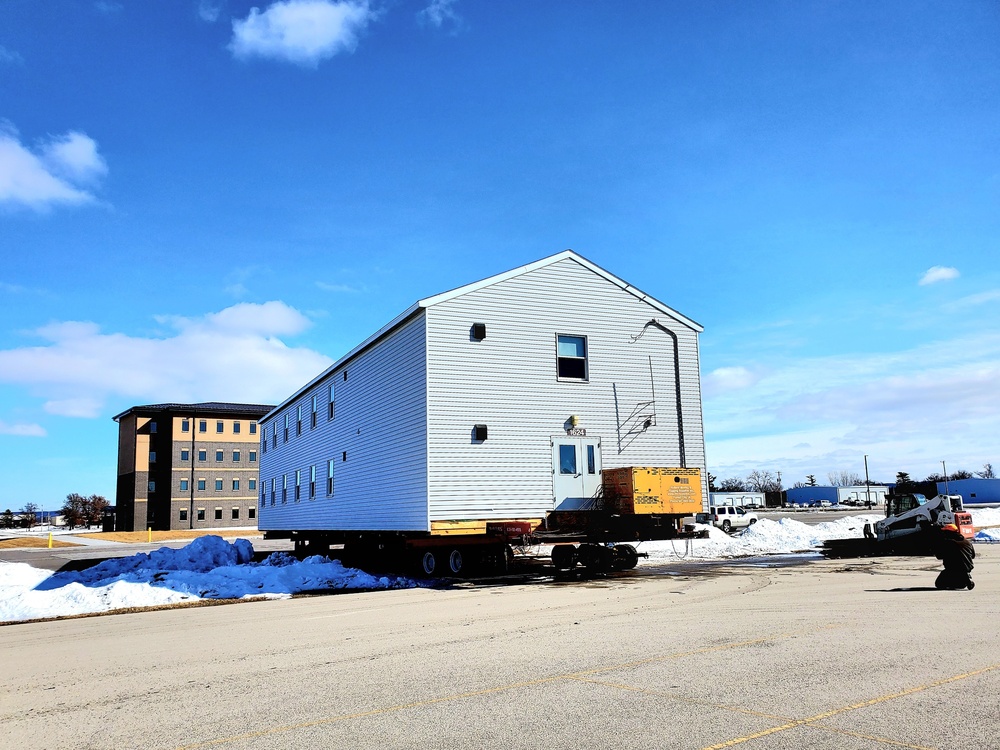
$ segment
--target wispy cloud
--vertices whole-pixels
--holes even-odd
[[[114,2],[110,0],[97,0],[94,5],[97,10],[101,13],[107,15],[113,14],[121,12],[124,8],[123,4],[119,2]]]
[[[353,286],[348,284],[338,283],[331,283],[320,281],[316,281],[316,287],[324,291],[336,293],[359,293],[367,291],[364,286]]]
[[[37,437],[45,437],[47,434],[44,428],[37,424],[17,423],[19,424],[10,424],[0,420],[0,434],[14,436]]]
[[[357,45],[359,36],[378,15],[366,1],[302,0],[284,0],[270,4],[263,12],[253,7],[246,19],[233,20],[233,37],[228,47],[237,59],[258,57],[286,61],[306,67],[316,67],[318,63],[341,53],[352,53]]]
[[[222,9],[220,2],[213,0],[200,0],[198,7],[198,14],[201,19],[209,23],[215,23],[221,15]]]
[[[462,20],[453,7],[457,4],[457,0],[431,0],[430,4],[418,13],[419,22],[438,28],[446,27],[456,30],[462,26]]]
[[[954,279],[960,277],[960,272],[955,267],[933,266],[925,272],[919,281],[919,286],[927,285],[943,281]]]
[[[995,289],[980,293],[963,297],[956,300],[947,302],[942,305],[942,309],[949,312],[960,311],[986,304],[994,302],[1000,302],[1000,289]]]
[[[708,397],[718,394],[749,388],[760,378],[746,368],[741,366],[717,368],[703,377],[703,396]]]
[[[96,323],[75,321],[55,322],[33,332],[44,344],[0,351],[0,381],[25,387],[32,395],[44,400],[45,411],[63,416],[98,417],[109,401],[127,405],[141,401],[211,401],[277,402],[330,364],[331,359],[310,349],[290,347],[279,338],[297,335],[311,325],[308,317],[281,302],[275,301],[259,304],[242,303],[201,317],[160,316],[155,319],[170,330],[162,337],[135,337],[120,333],[104,333]]]
[[[0,123],[0,205],[26,207],[41,211],[57,204],[76,205],[92,202],[96,199],[90,191],[107,172],[107,165],[98,153],[96,142],[83,133],[71,132],[44,140],[34,152],[22,144],[17,133],[9,123]]]
[[[15,51],[9,50],[1,45],[0,46],[0,64],[5,64],[22,65],[24,61],[23,57]]]

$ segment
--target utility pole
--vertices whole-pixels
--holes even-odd
[[[948,476],[945,463],[943,459],[941,462],[942,464],[943,474],[946,487],[946,495],[951,493],[949,491],[948,480]]]
[[[870,494],[870,485],[868,465],[867,458],[867,454],[865,454],[864,457],[865,472],[866,488],[866,508],[870,509],[871,505]]]

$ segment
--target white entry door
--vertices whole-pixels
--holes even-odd
[[[571,510],[585,508],[590,506],[601,485],[601,438],[575,437],[554,437],[552,444],[554,509],[563,510]]]

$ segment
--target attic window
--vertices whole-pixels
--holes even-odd
[[[571,380],[584,381],[588,380],[587,345],[586,337],[569,335],[557,335],[557,375],[560,380]]]

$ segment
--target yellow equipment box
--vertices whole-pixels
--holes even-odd
[[[606,508],[621,514],[693,514],[702,510],[702,490],[700,469],[626,467],[614,469],[603,469],[602,474],[603,492]]]

